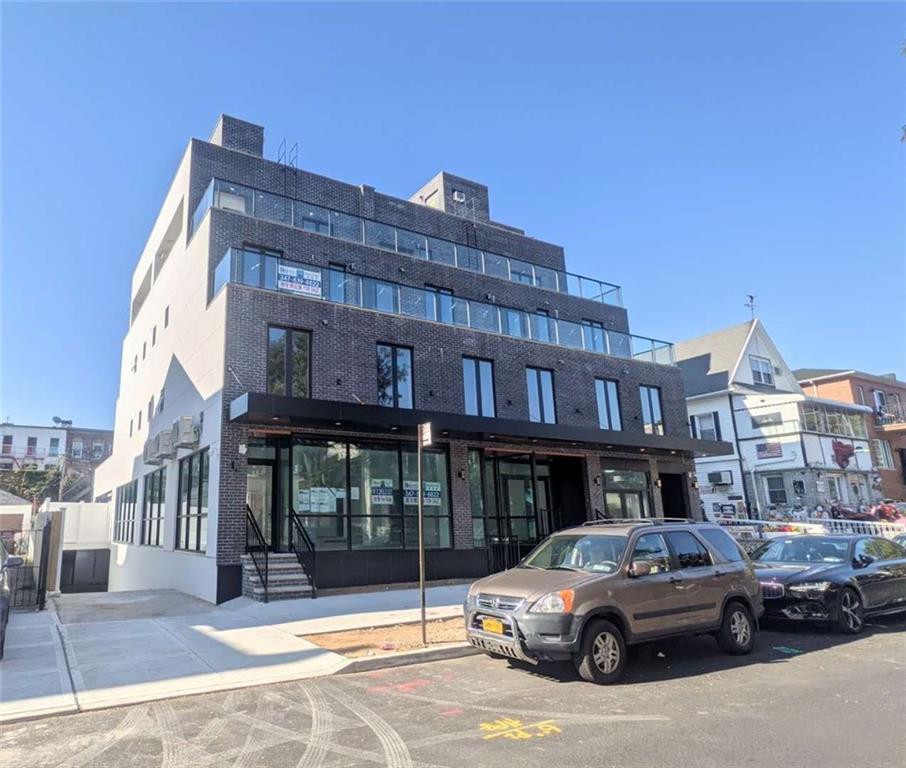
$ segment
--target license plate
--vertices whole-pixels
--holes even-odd
[[[487,632],[501,635],[504,634],[504,625],[502,621],[491,618],[482,618],[482,629]]]

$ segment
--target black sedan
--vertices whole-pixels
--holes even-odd
[[[767,541],[751,554],[763,593],[766,618],[828,622],[844,633],[854,634],[862,631],[865,616],[906,611],[906,549],[890,540],[878,537],[858,535],[803,535],[777,538]]]

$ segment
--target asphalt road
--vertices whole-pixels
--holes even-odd
[[[338,768],[342,766],[498,766],[502,768],[581,766],[733,767],[738,766],[903,767],[906,763],[906,619],[874,621],[866,634],[855,639],[803,629],[762,631],[755,654],[743,658],[723,655],[709,637],[653,643],[635,650],[625,683],[605,688],[580,682],[569,666],[516,667],[481,656],[380,671],[184,698],[5,726],[0,737],[0,760],[5,768],[49,766],[126,767]]]

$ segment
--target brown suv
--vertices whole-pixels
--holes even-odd
[[[639,520],[607,520],[559,531],[542,542],[514,568],[482,579],[472,584],[464,608],[468,641],[491,655],[533,662],[573,659],[581,678],[606,685],[621,678],[627,663],[627,645],[667,636],[713,633],[722,649],[735,655],[751,652],[758,619],[763,613],[762,597],[752,564],[737,543],[718,525],[665,518]]]

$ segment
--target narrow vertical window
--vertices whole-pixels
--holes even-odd
[[[414,407],[412,357],[412,352],[411,348],[380,344],[377,347],[377,392],[378,404],[385,406],[410,409]]]
[[[465,409],[466,414],[488,417],[495,417],[495,404],[492,361],[468,357],[463,357],[463,378]]]
[[[661,404],[660,389],[656,387],[640,385],[640,395],[642,411],[644,432],[649,434],[664,435],[664,425]]]
[[[618,431],[622,429],[619,399],[617,382],[613,380],[601,379],[596,379],[595,384],[599,423],[600,429]]]
[[[547,369],[527,367],[526,373],[529,407],[529,417],[532,422],[556,423],[553,387],[553,372]]]
[[[310,332],[283,328],[273,326],[268,328],[267,371],[267,390],[269,394],[284,395],[296,397],[310,397]]]

